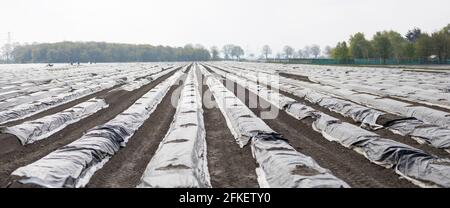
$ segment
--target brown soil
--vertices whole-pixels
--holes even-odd
[[[104,95],[108,93],[112,90],[117,88],[121,86],[122,85],[117,85],[115,86],[90,95],[85,96],[67,103],[56,107],[51,108],[42,112],[36,114],[29,117],[14,121],[3,124],[1,125],[6,126],[12,126],[20,124],[24,122],[33,120],[46,116],[55,114],[64,110],[72,107],[86,101],[90,99]]]
[[[409,136],[403,136],[396,134],[385,128],[384,128],[374,131],[374,132],[384,138],[393,140],[413,147],[442,158],[450,158],[450,154],[444,150],[433,147],[427,144],[420,144],[413,139]],[[361,123],[355,121],[349,117],[345,117],[338,113],[332,111],[326,108],[320,106],[316,104],[313,104],[302,98],[296,96],[287,92],[279,90],[279,93],[283,95],[291,98],[301,103],[314,109],[336,118],[342,121],[359,126]],[[387,113],[377,118],[377,124],[385,126],[389,126],[391,122],[396,120],[409,119],[404,117],[403,117],[392,114]],[[221,68],[215,67],[221,70],[226,71]]]
[[[438,106],[432,105],[421,103],[415,102],[401,98],[397,97],[387,96],[383,98],[388,98],[394,100],[406,103],[411,104],[411,106],[418,106],[430,108],[436,110],[442,111],[448,113],[450,113],[450,109]]]
[[[224,117],[218,107],[208,108],[204,105],[203,106],[206,134],[208,165],[212,186],[216,188],[255,188],[259,187],[255,170],[256,168],[256,160],[252,157],[249,145],[241,149],[236,142],[227,125]],[[203,96],[209,88],[205,83],[202,87]],[[214,100],[214,107],[216,104]]]
[[[284,77],[298,80],[311,83],[315,83],[313,82],[306,76],[297,75],[286,73],[280,72],[279,75]]]
[[[405,179],[401,179],[394,171],[369,162],[365,157],[352,150],[346,148],[337,143],[328,141],[319,133],[312,129],[312,119],[305,119],[300,121],[289,115],[283,111],[280,111],[276,119],[264,119],[265,122],[274,130],[283,135],[296,150],[315,159],[322,167],[330,169],[333,174],[345,181],[352,187],[417,187]],[[271,106],[271,108],[276,108],[260,98],[258,108],[250,108],[256,115],[260,116],[262,111],[268,111],[259,106]],[[249,106],[249,96],[256,96],[247,90],[245,90],[246,94],[245,99],[241,97],[239,98]],[[235,84],[233,91],[237,94],[238,89],[243,90],[241,86]]]
[[[100,98],[104,98],[109,105],[109,107],[98,112],[76,123],[72,124],[55,134],[45,139],[29,145],[21,146],[13,151],[0,156],[0,187],[5,187],[11,181],[10,174],[16,169],[20,167],[31,163],[41,158],[60,147],[68,144],[79,138],[88,130],[96,126],[103,124],[112,119],[117,115],[128,108],[137,100],[158,84],[166,79],[175,72],[172,72],[134,91],[130,92],[122,90],[118,91],[112,91],[104,95],[99,96]]]
[[[180,93],[180,86],[182,86],[183,82],[178,82],[179,85],[173,85],[161,102],[150,116],[138,130],[130,139],[126,147],[117,152],[103,167],[102,169],[98,170],[87,185],[86,187],[105,188],[132,188],[138,185],[141,177],[163,138],[169,129],[175,113],[176,109],[171,103],[172,94],[175,93],[176,101],[174,104],[177,104]],[[179,80],[183,81],[186,77],[184,76]]]
[[[426,107],[437,110],[445,112],[450,112],[450,109],[441,107],[440,106],[432,105],[416,102],[411,101],[400,97],[384,96],[381,96],[376,94],[370,93],[360,92],[360,94],[369,94],[386,98],[392,99],[398,101],[407,103],[412,105],[413,106],[419,106]],[[296,75],[287,73],[279,73],[279,75],[284,77],[307,82],[314,83],[316,82],[312,82],[307,76]]]

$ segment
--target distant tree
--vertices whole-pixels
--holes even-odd
[[[449,24],[442,29],[442,30],[450,33],[450,22]]]
[[[445,63],[450,57],[450,24],[449,24],[439,31],[435,32],[430,35],[422,32],[419,28],[414,28],[403,36],[397,32],[393,31],[389,31],[377,32],[370,41],[366,40],[363,33],[357,33],[351,36],[349,41],[350,47],[350,55],[355,58],[381,58],[384,64],[388,58],[395,58],[399,64],[401,59],[411,59],[416,58],[427,59],[434,55],[439,58],[440,63]],[[338,43],[337,47],[332,50],[332,56],[335,57],[342,53],[343,43]],[[306,49],[302,51],[305,53]]]
[[[3,45],[0,50],[0,59],[2,55],[3,56],[5,60],[5,63],[11,63],[12,59],[12,53],[14,46],[11,44],[7,43]]]
[[[211,55],[213,60],[218,60],[219,58],[219,51],[217,47],[215,46],[214,46],[210,48]]]
[[[422,33],[417,39],[415,45],[416,56],[419,58],[426,59],[431,56],[433,52],[432,41],[431,37],[426,33]]]
[[[302,49],[299,49],[297,52],[298,59],[299,58],[305,58],[304,54]]]
[[[268,58],[268,55],[272,54],[272,50],[271,49],[268,45],[264,45],[262,49],[262,53],[267,61]]]
[[[416,52],[414,43],[409,42],[404,46],[403,51],[404,58],[406,58],[410,60],[414,58],[415,56],[416,58]]]
[[[312,51],[311,53],[311,48],[309,46],[305,46],[303,50],[303,57],[306,58],[310,58]]]
[[[277,59],[281,59],[282,55],[281,53],[277,53],[276,56]]]
[[[315,58],[317,59],[321,52],[321,50],[319,46],[317,45],[312,45],[310,49],[311,49],[311,53],[314,57]]]
[[[324,51],[324,55],[328,58],[332,56],[332,51],[333,49],[329,46],[325,46]]]
[[[294,49],[290,46],[286,46],[288,45],[284,46],[283,51],[284,54],[286,59],[288,59],[293,55]]]
[[[200,45],[194,45],[189,44],[184,47],[179,47],[175,48],[166,46],[138,45],[130,44],[123,44],[96,42],[59,42],[61,43],[43,44],[21,45],[14,48],[11,54],[16,63],[57,63],[82,62],[115,62],[154,61],[204,61],[209,60],[211,56],[208,50]]]
[[[442,29],[442,31],[446,36],[446,59],[450,59],[450,24],[447,25],[447,26]]]
[[[376,54],[378,58],[382,59],[384,65],[386,63],[386,59],[390,58],[390,57],[392,53],[392,46],[388,36],[387,37],[386,33],[378,32],[374,35],[372,42],[372,45]]]
[[[350,55],[354,58],[362,59],[363,58],[367,59],[371,53],[372,49],[371,48],[370,42],[367,40],[366,39],[363,33],[356,33],[350,37],[349,44]]]
[[[350,59],[350,55],[349,50],[347,46],[347,44],[344,40],[344,42],[338,42],[338,43],[334,49],[333,49],[332,53],[332,57],[337,60],[344,63],[348,61]]]
[[[203,45],[199,44],[195,44],[194,47],[194,48],[199,49],[204,49],[205,47]]]
[[[386,32],[385,33],[387,37],[388,37],[391,44],[391,56],[399,62],[401,59],[405,57],[406,56],[402,53],[405,51],[404,46],[405,48],[408,42],[400,33],[393,31],[388,31]]]
[[[244,50],[239,46],[234,46],[231,51],[231,55],[232,57],[236,57],[237,60],[240,60],[240,57],[244,55]]]
[[[450,46],[450,35],[449,31],[444,28],[443,30],[432,33],[431,38],[433,53],[433,54],[437,56],[439,60],[439,63],[445,63],[448,58],[450,58],[449,50]]]
[[[224,53],[224,57],[227,61],[227,59],[230,59],[232,51],[235,46],[231,44],[226,44],[228,45],[224,45],[222,49],[223,55]]]
[[[411,30],[409,30],[405,36],[408,41],[414,43],[415,43],[420,36],[422,34],[421,29],[420,29],[416,27]]]

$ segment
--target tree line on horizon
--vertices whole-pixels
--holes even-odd
[[[121,44],[117,43],[93,42],[60,42],[58,43],[27,44],[15,46],[11,53],[12,59],[15,63],[54,63],[95,62],[146,62],[169,61],[205,61],[210,60],[210,52],[202,46],[189,44],[183,47],[156,46],[148,45]]]
[[[446,63],[449,58],[450,60],[450,23],[447,26],[438,31],[428,34],[417,28],[410,30],[403,36],[399,33],[391,30],[378,32],[373,36],[371,40],[367,40],[364,34],[360,32],[350,36],[348,43],[345,41],[337,43],[336,47],[331,49],[331,57],[338,60],[363,59],[380,59],[384,63],[389,59],[397,61],[406,60],[423,59],[421,60],[436,59],[440,63]]]
[[[239,45],[227,44],[220,49],[214,45],[209,50],[200,45],[187,44],[183,47],[155,46],[144,44],[140,45],[98,42],[60,42],[58,43],[27,44],[23,45],[17,44],[13,46],[3,47],[3,51],[6,51],[6,60],[11,60],[15,63],[56,63],[91,62],[142,62],[165,61],[197,61],[220,60],[241,60],[245,53]],[[344,63],[353,59],[380,59],[384,64],[388,60],[396,60],[398,64],[402,60],[421,60],[436,59],[441,63],[446,63],[450,56],[450,23],[439,31],[428,34],[417,28],[410,30],[403,36],[394,30],[378,32],[370,40],[366,39],[365,34],[360,32],[350,36],[348,41],[338,42],[334,48],[327,46],[322,50],[317,44],[309,45],[297,51],[289,45],[284,46],[281,52],[277,53],[272,57],[279,59],[290,59],[294,58],[309,59],[325,58],[330,57]],[[270,45],[263,45],[259,59],[268,59],[272,52]],[[248,54],[249,58],[255,59],[254,54]]]

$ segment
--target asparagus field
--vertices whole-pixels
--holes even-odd
[[[450,72],[384,68],[300,65],[241,62],[163,62],[159,63],[117,63],[74,66],[56,65],[50,68],[39,65],[3,65],[0,69],[0,187],[95,188],[99,187],[126,188],[130,187],[145,188],[258,188],[309,188],[394,187],[450,187]]]

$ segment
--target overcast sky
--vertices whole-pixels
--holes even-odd
[[[329,45],[334,46],[338,41],[347,40],[351,34],[361,31],[370,37],[378,30],[395,30],[403,34],[408,30],[416,26],[427,32],[432,32],[441,28],[450,23],[450,0],[0,0],[0,44],[4,44],[8,32],[12,33],[13,40],[21,43],[30,42],[87,41],[99,41],[129,43],[145,43],[157,45],[183,46],[188,43],[201,44],[207,47],[214,45],[221,46],[227,43],[239,44],[245,50],[259,55],[261,46],[268,43],[275,52],[285,45],[290,45],[297,49],[310,44]]]

